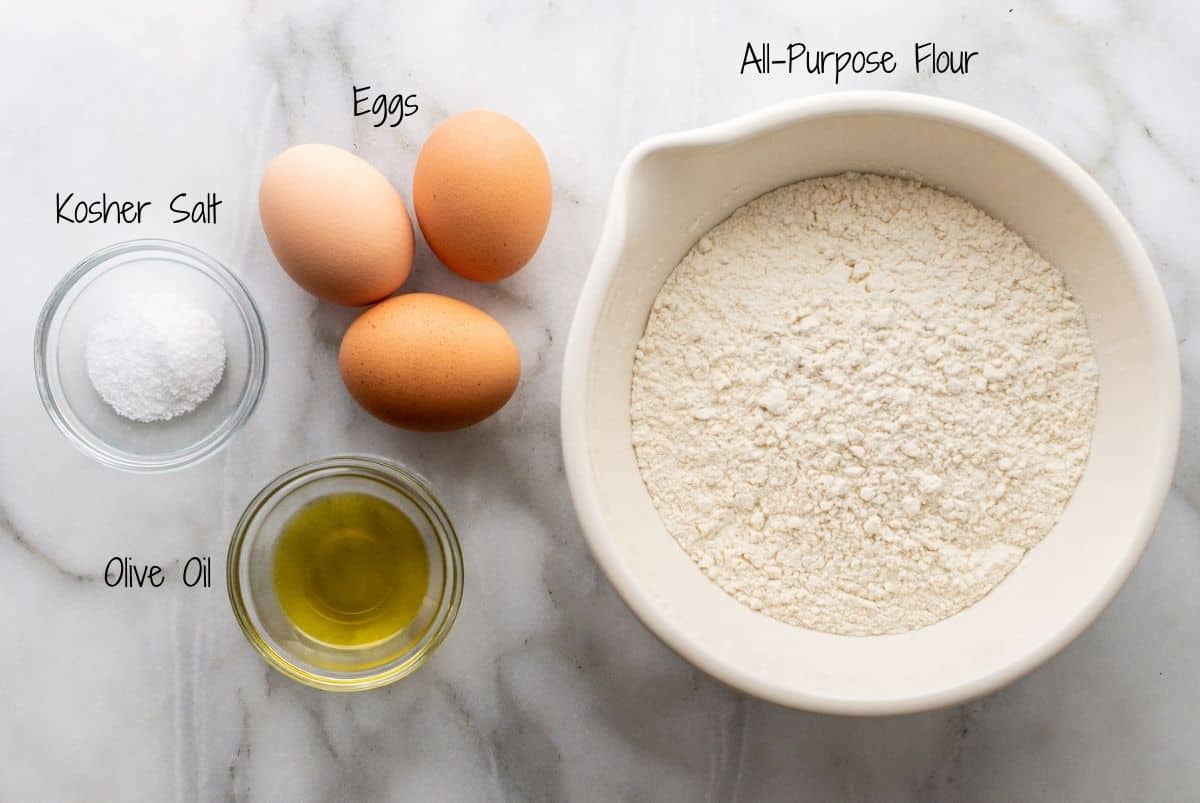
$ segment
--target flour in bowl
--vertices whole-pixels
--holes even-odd
[[[657,297],[635,356],[631,413],[633,445],[643,480],[666,528],[708,577],[740,602],[787,623],[838,634],[863,635],[905,632],[937,622],[982,599],[1052,529],[1076,487],[1087,459],[1095,414],[1097,371],[1084,317],[1059,273],[1009,228],[970,203],[910,180],[847,173],[786,186],[745,205],[701,239],[676,268]]]

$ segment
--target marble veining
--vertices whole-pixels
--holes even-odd
[[[1195,138],[1200,12],[1170,0],[1012,0],[1004,4],[924,0],[893,6],[854,0],[793,10],[783,4],[484,3],[287,3],[226,0],[182,6],[133,0],[117,4],[25,4],[2,25],[0,155],[6,247],[0,322],[3,434],[0,438],[0,564],[4,569],[0,664],[0,798],[18,800],[687,800],[1191,800],[1200,795],[1198,666],[1200,662],[1200,431],[1189,412],[1200,400],[1200,338],[1192,338],[1200,246],[1200,146]],[[558,442],[558,394],[564,343],[619,160],[642,137],[719,120],[783,99],[834,89],[828,77],[737,74],[745,41],[766,39],[835,48],[892,47],[904,57],[896,75],[843,80],[840,88],[899,88],[964,100],[1019,121],[1063,148],[1101,181],[1143,236],[1169,295],[1184,363],[1184,431],[1176,484],[1148,553],[1117,600],[1079,640],[1031,676],[992,696],[954,709],[884,720],[839,719],[786,710],[738,695],[693,669],[642,629],[588,557],[567,495]],[[512,332],[527,367],[517,397],[501,414],[468,432],[427,436],[392,430],[356,410],[337,379],[336,344],[355,312],[315,303],[276,268],[258,224],[255,191],[264,162],[288,144],[317,140],[355,149],[408,193],[418,144],[444,115],[483,105],[514,115],[540,137],[555,177],[555,210],[547,240],[532,265],[499,286],[472,285],[439,266],[422,246],[409,288],[448,293],[486,308]],[[466,594],[457,626],[434,660],[406,682],[369,695],[341,696],[311,691],[269,671],[244,641],[229,611],[221,577],[212,590],[111,591],[99,579],[114,553],[175,566],[191,554],[211,554],[222,565],[229,532],[243,507],[262,484],[294,464],[340,451],[376,451],[415,467],[437,487],[461,534],[467,559]],[[83,255],[119,239],[154,236],[178,238],[210,252],[244,278],[265,316],[273,356],[264,398],[248,426],[222,455],[183,472],[151,477],[122,474],[90,462],[55,431],[36,397],[29,347],[39,307],[60,276]],[[162,213],[137,226],[55,226],[51,207],[55,191],[151,198],[216,191],[224,201],[218,226],[172,226]],[[351,83],[418,94],[421,112],[393,130],[350,116]],[[911,75],[913,42],[980,50],[969,77]]]

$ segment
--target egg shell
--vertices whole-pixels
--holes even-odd
[[[372,415],[390,424],[416,431],[447,431],[473,425],[503,408],[517,387],[521,369],[520,355],[504,327],[484,311],[459,300],[428,293],[413,293],[391,298],[367,310],[352,323],[342,340],[338,357],[342,378],[352,397]]]
[[[468,279],[487,283],[509,277],[530,261],[546,233],[552,206],[552,187],[548,164],[536,140],[516,121],[491,111],[471,111],[449,118],[432,132],[419,154],[413,178],[413,203],[418,222],[429,246],[446,266]]]
[[[395,292],[410,275],[414,254],[414,232],[404,201],[387,179],[366,161],[342,149],[322,144],[307,144],[290,148],[277,156],[266,169],[259,191],[259,206],[264,232],[279,263],[294,281],[313,295],[335,303],[354,306],[375,302]]]

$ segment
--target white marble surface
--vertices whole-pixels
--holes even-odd
[[[0,557],[5,587],[0,622],[0,798],[11,800],[1194,800],[1200,797],[1200,515],[1200,446],[1193,414],[1200,388],[1200,338],[1193,339],[1200,245],[1199,12],[1172,0],[973,3],[829,4],[798,12],[785,3],[706,4],[673,10],[647,3],[295,3],[215,2],[9,5],[1,30],[0,210],[6,245],[0,308]],[[1183,353],[1185,424],[1177,482],[1149,551],[1119,598],[1084,636],[1043,668],[1004,691],[960,708],[904,718],[849,721],[780,709],[733,693],[686,665],[636,623],[587,555],[566,491],[556,433],[562,348],[619,159],[643,136],[725,118],[780,99],[834,89],[828,78],[737,75],[746,39],[899,50],[904,66],[892,77],[844,81],[843,87],[902,88],[962,99],[1018,120],[1062,147],[1098,178],[1143,235],[1170,297]],[[446,113],[487,106],[521,119],[542,141],[555,175],[556,208],[545,245],[525,272],[492,288],[454,278],[421,247],[412,287],[446,292],[482,305],[511,329],[527,366],[517,398],[499,415],[471,431],[435,436],[392,431],[356,410],[338,382],[334,350],[351,312],[318,304],[291,284],[273,262],[258,224],[254,195],[264,161],[289,143],[318,140],[352,148],[384,170],[407,196],[418,143]],[[377,693],[341,697],[305,689],[267,670],[236,629],[220,577],[213,590],[110,591],[98,579],[113,553],[172,565],[191,554],[211,554],[222,565],[230,527],[253,493],[277,473],[307,459],[345,450],[377,451],[415,466],[435,483],[459,528],[467,557],[467,593],[456,629],[432,662],[405,683]],[[62,272],[88,252],[122,238],[176,237],[211,252],[245,278],[266,316],[273,358],[264,400],[249,425],[220,457],[183,472],[146,478],[105,469],[74,450],[45,417],[33,381],[29,347],[37,311]],[[225,201],[218,226],[172,226],[161,213],[139,226],[55,226],[54,191],[154,198],[215,190]],[[418,94],[421,112],[397,129],[376,129],[350,115],[351,82]],[[980,50],[972,76],[935,79],[910,75],[913,41]]]

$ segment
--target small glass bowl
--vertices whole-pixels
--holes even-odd
[[[254,410],[264,385],[267,360],[266,338],[260,315],[242,283],[217,260],[190,246],[166,240],[146,239],[119,243],[92,254],[72,269],[58,284],[42,309],[35,333],[35,373],[40,394],[50,418],[74,445],[100,462],[124,470],[146,472],[170,470],[193,464],[219,451]],[[191,412],[166,422],[136,422],[120,416],[99,396],[86,373],[85,344],[92,327],[133,294],[178,294],[208,312],[222,329],[227,357],[223,377],[211,396]]]
[[[447,515],[422,478],[394,463],[375,457],[346,455],[329,457],[297,467],[272,481],[251,501],[236,527],[227,556],[227,585],[233,611],[247,639],[271,666],[293,679],[313,687],[334,691],[361,691],[381,687],[405,677],[422,665],[447,635],[457,615],[463,591],[463,564],[460,543]],[[339,648],[314,640],[292,624],[280,606],[274,588],[274,561],[277,542],[287,522],[308,503],[328,495],[349,492],[371,494],[397,507],[407,515],[422,535],[429,559],[429,585],[416,621],[409,628],[384,642],[356,648]]]

